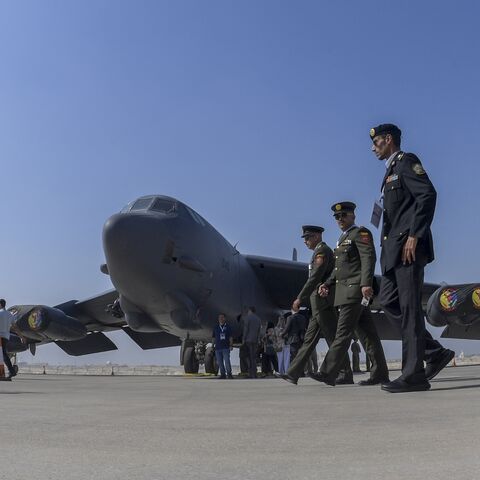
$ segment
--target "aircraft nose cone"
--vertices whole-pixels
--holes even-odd
[[[168,243],[168,229],[165,220],[157,217],[139,214],[121,213],[114,215],[108,219],[104,226],[103,233],[103,245],[109,272],[112,280],[127,278],[134,281],[135,274],[145,274],[161,260]]]

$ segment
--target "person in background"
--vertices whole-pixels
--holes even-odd
[[[283,336],[286,340],[286,344],[290,345],[290,363],[292,363],[304,342],[305,333],[307,325],[307,319],[302,313],[298,312],[293,312],[287,319],[287,320]]]
[[[216,358],[220,371],[220,378],[223,379],[228,378],[233,379],[230,358],[230,353],[233,348],[233,339],[231,329],[227,323],[225,314],[221,313],[218,316],[218,323],[214,328],[212,334],[212,340],[214,345]]]
[[[361,373],[360,364],[360,352],[361,350],[357,338],[353,338],[353,341],[351,345],[352,361],[352,369],[353,373]]]
[[[9,356],[7,352],[7,343],[10,338],[10,331],[15,318],[12,313],[5,309],[6,305],[6,301],[4,299],[0,299],[0,340],[3,356],[3,361],[9,372],[9,376],[5,377],[3,371],[0,377],[0,381],[1,380],[11,381],[12,377],[16,376],[16,371],[12,364]]]
[[[254,306],[248,308],[247,316],[245,316],[243,328],[243,343],[247,346],[249,357],[249,378],[257,378],[257,368],[256,366],[257,352],[259,341],[261,325],[261,319],[255,314],[256,310]]]
[[[277,353],[278,373],[284,375],[290,364],[290,346],[286,345],[285,340],[282,335],[286,324],[286,319],[284,315],[280,315],[278,318],[277,324],[275,327],[276,344],[275,349]]]
[[[275,333],[274,325],[271,323],[269,323],[265,334],[262,341],[263,345],[262,358],[262,371],[267,375],[273,375],[274,370],[278,372],[278,366],[277,353],[275,349],[275,345],[277,344],[277,339]]]

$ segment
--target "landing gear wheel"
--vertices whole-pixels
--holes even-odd
[[[211,347],[206,348],[204,364],[205,366],[205,373],[217,375],[218,373],[219,368],[216,359],[213,348]]]
[[[184,370],[186,374],[194,374],[198,373],[199,369],[199,363],[197,357],[195,353],[195,347],[186,347],[184,353]]]

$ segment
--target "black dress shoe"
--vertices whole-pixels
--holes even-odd
[[[217,378],[222,379],[226,379],[226,375],[221,375]]]
[[[430,389],[430,385],[428,381],[420,383],[409,383],[401,379],[397,379],[391,382],[382,384],[381,389],[388,392],[393,393],[413,392],[418,391],[426,391]]]
[[[322,382],[326,384],[331,386],[335,386],[336,382],[330,378],[320,373],[318,373],[309,375],[309,377],[317,381]]]
[[[445,349],[438,358],[437,361],[431,363],[427,363],[425,370],[425,374],[428,380],[432,380],[441,370],[447,366],[450,361],[454,358],[455,352],[449,349]]]
[[[229,379],[233,379],[233,378],[232,374],[228,374],[230,375],[227,375],[228,380]]]
[[[343,385],[354,384],[354,382],[353,378],[348,378],[340,377],[342,378],[337,378],[335,381],[335,385]]]
[[[297,385],[299,380],[287,374],[282,374],[274,373],[275,377],[280,378],[289,382],[295,385]]]
[[[363,386],[370,386],[382,384],[390,383],[390,380],[388,378],[384,379],[375,379],[369,378],[369,379],[358,382],[358,385]]]

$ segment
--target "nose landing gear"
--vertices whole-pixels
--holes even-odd
[[[200,341],[185,340],[182,345],[181,352],[181,364],[183,364],[185,373],[188,374],[198,374],[200,364],[205,364],[205,373],[217,375],[218,371],[218,366],[215,357],[214,350],[212,346]]]

